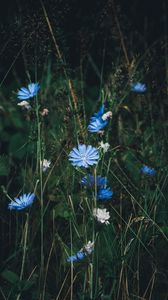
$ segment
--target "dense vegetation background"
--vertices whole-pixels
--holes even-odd
[[[167,181],[168,161],[167,157],[168,97],[168,65],[167,4],[165,0],[155,3],[151,1],[104,1],[50,0],[38,1],[6,1],[1,9],[0,38],[0,180],[1,184],[0,233],[0,299],[18,300],[37,299],[45,300],[82,299],[129,299],[164,300],[168,299],[168,265],[167,261],[168,241],[168,216]],[[113,198],[99,206],[107,208],[110,213],[110,225],[100,224],[93,218],[92,209],[94,193],[83,188],[80,183],[82,177],[88,173],[84,170],[75,169],[68,160],[68,154],[79,142],[99,147],[101,141],[110,143],[110,147],[107,153],[102,153],[101,160],[96,170],[97,174],[107,176],[109,184],[114,193]],[[113,115],[103,135],[92,134],[87,131],[90,117],[99,110],[102,103],[106,103],[106,110],[112,111]],[[17,106],[17,90],[31,82],[39,82],[41,87],[37,101],[30,99],[32,107],[30,111]],[[35,191],[37,200],[31,207],[21,211],[8,211],[8,202],[19,195]],[[68,263],[66,257],[78,251],[90,240],[95,242],[95,248],[92,254],[83,261]],[[143,94],[131,93],[130,87],[133,82],[141,82],[146,84],[147,92]],[[144,164],[156,169],[157,175],[152,177],[141,174],[140,169]],[[51,161],[51,166],[47,172],[41,173],[40,160],[45,158]],[[50,111],[47,116],[40,115],[45,107]],[[94,174],[95,170],[91,168],[88,172]]]

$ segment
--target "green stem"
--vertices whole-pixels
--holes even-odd
[[[23,251],[22,263],[20,275],[20,281],[22,280],[23,276],[24,269],[26,256],[27,246],[28,229],[29,218],[29,214],[27,212],[26,217],[26,219],[24,233]],[[16,300],[19,300],[21,295],[21,293],[19,293]]]
[[[37,174],[39,170],[40,180],[40,206],[41,204],[40,211],[40,222],[41,226],[40,231],[41,240],[40,259],[41,257],[40,266],[40,287],[41,287],[43,279],[44,269],[44,218],[43,220],[44,214],[43,193],[43,186],[42,167],[42,158],[41,139],[41,123],[39,117],[39,108],[38,99],[36,96],[36,110],[37,128],[37,135],[38,133],[37,142],[37,165],[36,170],[37,168]],[[41,288],[40,289],[41,291]]]

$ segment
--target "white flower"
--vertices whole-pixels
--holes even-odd
[[[106,153],[108,150],[110,146],[110,144],[108,143],[103,143],[103,141],[101,141],[100,146],[101,150],[102,148],[104,153]]]
[[[108,118],[112,118],[112,113],[113,112],[110,111],[106,112],[106,113],[102,115],[102,120],[104,121],[108,119]]]
[[[41,162],[43,172],[45,172],[50,166],[51,162],[45,159],[42,161]]]
[[[28,101],[24,101],[26,100],[20,102],[16,105],[23,107],[27,109],[30,109],[31,107],[31,106]]]
[[[83,248],[83,250],[87,252],[87,254],[91,254],[93,252],[94,248],[94,242],[89,241]]]
[[[44,116],[48,115],[49,111],[47,108],[44,108],[42,112],[41,113],[42,116]]]
[[[101,223],[105,223],[106,225],[109,224],[109,221],[108,221],[110,217],[110,216],[109,212],[105,209],[98,208],[94,208],[93,211],[93,216],[97,218],[97,220]]]

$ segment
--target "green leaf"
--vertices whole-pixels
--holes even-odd
[[[1,277],[7,281],[12,284],[15,284],[20,281],[19,276],[15,273],[12,271],[6,269],[6,270],[3,271],[0,275]]]
[[[59,203],[54,210],[55,217],[59,217],[58,216],[63,218],[66,219],[70,219],[72,217],[72,213],[63,203]]]

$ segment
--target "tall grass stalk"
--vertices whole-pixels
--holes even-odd
[[[22,262],[20,276],[20,281],[22,281],[24,272],[24,268],[26,259],[27,245],[28,235],[29,219],[29,213],[26,213],[26,219],[24,228],[23,233],[23,251]],[[16,300],[19,300],[21,296],[21,294],[19,293]]]
[[[42,167],[43,167],[42,163],[43,159],[42,148],[42,141],[41,124],[39,116],[39,110],[40,106],[38,101],[38,97],[36,95],[36,112],[37,132],[37,159],[36,170],[38,175],[39,173],[40,183],[40,222],[41,242],[41,251],[40,258],[41,256],[40,267],[40,278],[39,282],[40,286],[40,290],[42,290],[42,286],[44,277],[44,212],[43,193],[43,172]],[[42,300],[44,299],[42,298],[41,298]]]

